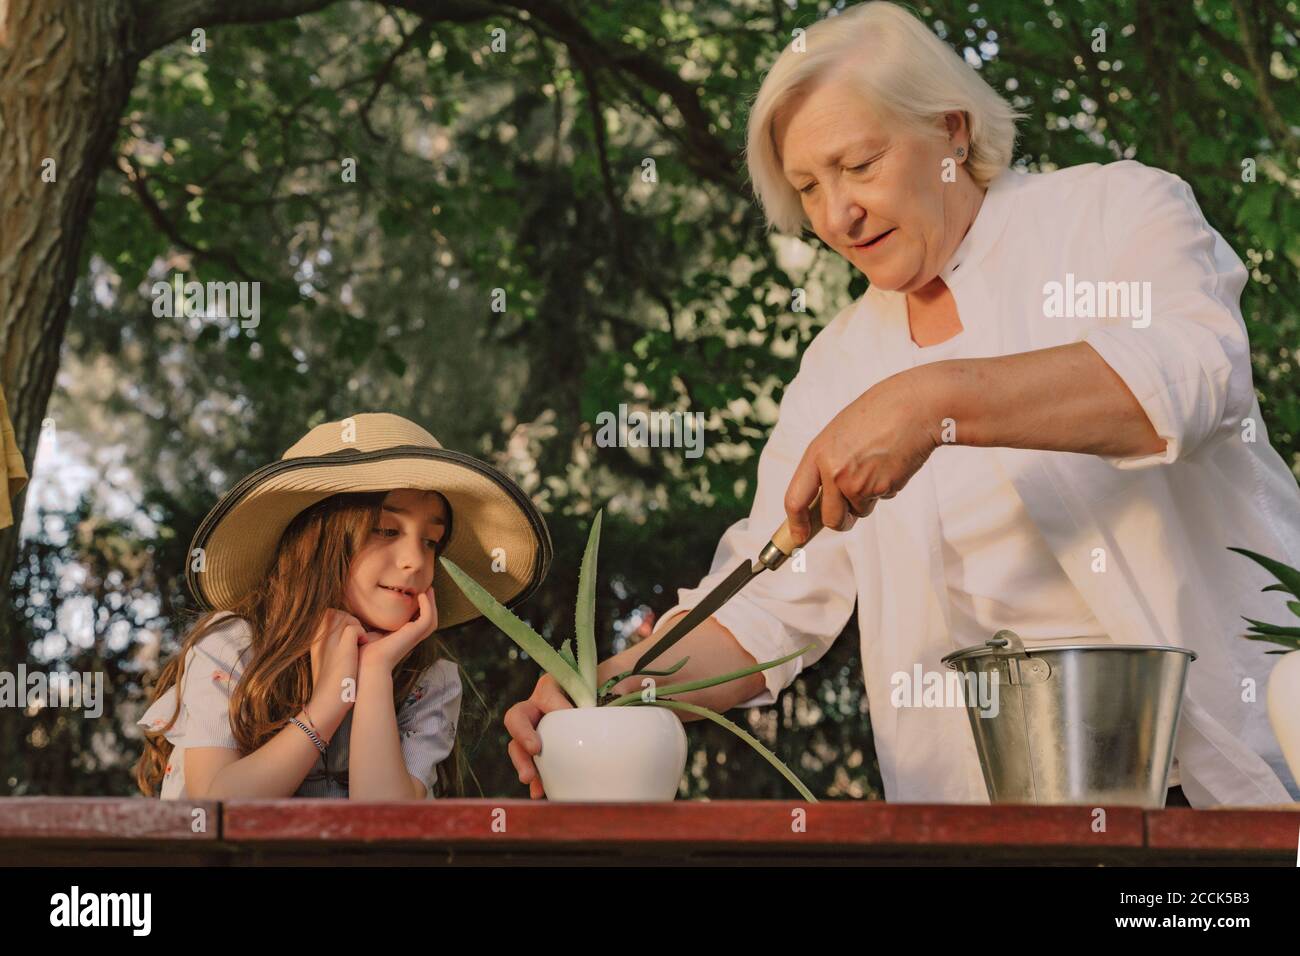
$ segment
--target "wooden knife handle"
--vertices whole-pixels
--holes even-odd
[[[781,552],[789,556],[796,546],[794,537],[790,528],[790,523],[788,517],[780,528],[773,536],[771,540]],[[823,491],[819,488],[815,497],[809,506],[810,528],[810,533],[805,546],[823,529],[823,525],[820,507]]]

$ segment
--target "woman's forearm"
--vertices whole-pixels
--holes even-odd
[[[200,761],[187,754],[186,788],[188,797],[212,799],[267,799],[290,798],[297,792],[306,776],[318,759],[319,753],[311,739],[297,725],[289,724],[257,750],[221,767],[201,795],[193,793],[190,786],[191,763],[198,772]],[[330,739],[341,722],[341,715],[328,714],[322,708],[310,709],[309,714],[326,740]]]
[[[349,798],[357,800],[409,800],[424,797],[424,786],[416,793],[416,779],[409,773],[402,753],[393,698],[393,680],[391,671],[382,666],[366,668],[364,664],[358,675],[357,698],[353,710],[349,752]]]
[[[689,658],[686,664],[670,677],[655,678],[659,687],[713,677],[754,666],[756,659],[741,646],[732,633],[712,616],[697,626],[651,665],[652,669],[666,669],[683,657]],[[674,699],[724,712],[764,691],[766,684],[762,671],[721,685],[673,695]],[[599,663],[597,670],[598,684],[630,669],[651,645],[689,611],[684,610],[675,614],[670,621],[662,625],[658,637],[651,638]],[[643,677],[629,677],[618,683],[613,689],[616,694],[643,692]],[[696,715],[682,711],[674,711],[683,722],[701,719]]]
[[[927,378],[920,391],[936,396],[932,417],[937,417],[940,443],[1062,451],[1118,457],[1141,456],[1163,452],[1167,442],[1158,436],[1145,411],[1119,375],[1085,342],[998,357],[939,361],[911,370]]]

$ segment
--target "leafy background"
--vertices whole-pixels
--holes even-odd
[[[758,455],[803,347],[838,309],[864,290],[863,280],[814,240],[768,237],[739,163],[747,103],[793,30],[834,12],[826,2],[599,2],[568,5],[550,2],[429,4],[429,13],[344,1],[292,20],[209,29],[204,53],[175,42],[144,61],[99,191],[29,503],[22,550],[4,614],[24,635],[28,668],[103,669],[111,687],[105,720],[66,710],[0,711],[0,736],[15,742],[0,758],[0,791],[15,794],[128,794],[140,744],[133,725],[158,664],[173,652],[191,602],[182,577],[188,543],[202,516],[238,477],[276,457],[310,426],[365,410],[390,410],[426,424],[445,445],[485,457],[509,471],[546,512],[557,554],[547,585],[519,611],[556,644],[571,632],[579,559],[594,512],[606,509],[597,613],[602,658],[626,646],[706,572],[721,532],[749,511]],[[1130,157],[1179,174],[1252,273],[1243,301],[1270,440],[1294,468],[1300,467],[1300,406],[1294,369],[1300,253],[1296,2],[1042,2],[924,3],[916,12],[1031,119],[1022,122],[1015,166],[1034,171]],[[881,798],[853,622],[828,655],[771,706],[740,716],[821,797]],[[483,795],[523,796],[505,750],[501,713],[530,692],[539,671],[489,626],[474,626],[450,642],[469,679],[462,730]],[[723,729],[694,723],[683,797],[789,798],[789,785]],[[252,331],[227,318],[170,320],[153,316],[148,287],[178,271],[201,281],[259,280],[262,323]],[[595,447],[595,416],[624,402],[635,408],[705,412],[707,453]],[[793,289],[806,289],[808,310],[791,309]],[[356,182],[341,179],[343,159],[356,159]],[[1093,52],[1095,29],[1105,30],[1106,52]],[[492,311],[494,290],[504,290],[506,311]]]

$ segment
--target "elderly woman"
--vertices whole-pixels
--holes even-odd
[[[758,93],[749,121],[747,159],[757,194],[773,226],[796,235],[806,226],[869,278],[870,288],[816,336],[784,394],[779,420],[761,455],[753,511],[724,534],[708,576],[663,616],[656,637],[746,559],[753,559],[786,517],[805,542],[815,494],[827,529],[806,544],[806,570],[762,574],[675,647],[674,658],[690,655],[677,680],[732,671],[815,644],[813,652],[746,679],[684,696],[720,710],[771,704],[801,671],[819,660],[857,607],[865,685],[886,798],[893,801],[977,803],[989,801],[964,708],[894,706],[893,674],[943,670],[942,655],[1010,627],[1032,648],[1058,641],[1175,645],[1194,649],[1171,777],[1191,806],[1273,804],[1300,797],[1267,720],[1262,692],[1273,661],[1262,644],[1242,639],[1241,615],[1275,620],[1285,605],[1257,566],[1226,549],[1232,544],[1300,564],[1300,494],[1293,476],[1267,439],[1252,383],[1249,349],[1238,300],[1248,273],[1177,176],[1130,161],[1029,175],[1009,171],[1017,115],[975,72],[912,15],[888,3],[867,3],[816,24],[777,60]],[[543,713],[568,704],[548,676],[507,714],[511,758],[535,797],[543,794],[531,757],[541,745],[534,728]],[[643,648],[637,646],[601,664],[601,680],[629,668]]]

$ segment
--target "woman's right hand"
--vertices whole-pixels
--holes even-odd
[[[359,652],[358,641],[366,632],[364,625],[354,616],[342,610],[328,609],[318,626],[311,645],[311,660],[313,684],[312,707],[319,719],[334,723],[331,717],[342,718],[353,705],[356,697]]]
[[[543,674],[529,698],[512,706],[504,715],[504,724],[512,739],[508,745],[508,753],[517,771],[521,783],[528,785],[531,799],[542,799],[545,794],[533,757],[541,751],[541,740],[536,729],[542,718],[548,712],[563,709],[572,709],[572,705],[554,678],[549,674]]]

